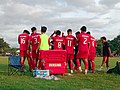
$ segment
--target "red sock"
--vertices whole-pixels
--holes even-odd
[[[73,70],[73,62],[74,61],[70,60],[70,69]]]
[[[85,64],[85,69],[88,70],[88,61],[87,60],[83,61],[85,62],[84,66]]]
[[[32,66],[33,64],[32,68],[35,69],[36,65],[36,60],[33,60],[33,63]]]
[[[24,65],[24,60],[21,60],[20,62],[23,67]]]
[[[96,62],[92,61],[92,72],[94,72],[95,68],[95,63]]]
[[[28,64],[31,71],[32,69],[32,60],[28,60]]]
[[[76,60],[77,66],[78,69],[80,67],[80,63],[79,59]]]

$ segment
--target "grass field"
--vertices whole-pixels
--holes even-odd
[[[57,81],[49,80],[37,79],[33,78],[31,73],[30,72],[26,72],[25,75],[21,76],[17,75],[8,76],[7,69],[8,60],[7,57],[0,57],[0,90],[120,90],[120,75],[111,74],[107,74],[106,75],[105,70],[100,72],[96,70],[100,67],[100,66],[102,58],[100,57],[96,58],[96,69],[95,73],[94,74],[88,73],[88,75],[84,75],[83,73],[74,73],[73,76],[66,76],[62,77],[61,75],[56,76],[60,78],[61,79]],[[110,60],[110,68],[114,67],[116,63],[117,60],[120,60],[120,58],[118,57],[111,57]]]

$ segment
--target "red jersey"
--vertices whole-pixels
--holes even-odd
[[[18,41],[20,45],[20,50],[27,50],[28,46],[29,35],[25,33],[23,33],[18,36]]]
[[[52,37],[54,44],[54,49],[57,50],[63,50],[64,38],[59,36],[54,36],[56,37]]]
[[[38,47],[39,42],[40,44],[40,34],[38,33],[32,33],[30,37],[30,42],[32,46],[32,51],[37,49]]]
[[[90,45],[89,52],[92,53],[96,53],[96,45],[97,47],[96,39],[92,36],[90,36]]]
[[[78,51],[81,52],[88,52],[89,48],[88,44],[90,41],[90,35],[89,35],[84,32],[83,32],[79,34],[78,37]]]
[[[64,40],[65,45],[65,49],[66,49],[68,54],[74,54],[74,46],[76,43],[76,38],[72,35],[67,35]]]

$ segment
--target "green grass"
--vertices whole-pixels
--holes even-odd
[[[96,69],[95,73],[94,74],[88,73],[88,75],[84,75],[83,73],[74,73],[73,76],[66,76],[62,77],[61,75],[56,75],[61,79],[57,81],[50,80],[46,80],[38,79],[33,78],[32,74],[28,72],[24,75],[23,76],[17,75],[8,76],[7,70],[8,66],[7,68],[8,61],[7,57],[0,57],[0,90],[120,90],[120,75],[112,74],[106,74],[104,71],[106,70],[100,72],[96,70],[100,67],[100,66],[102,58],[100,57],[96,58]],[[112,57],[111,59],[110,57],[110,68],[114,67],[116,63],[117,60],[120,60],[119,58]]]

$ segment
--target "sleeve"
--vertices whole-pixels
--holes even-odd
[[[55,37],[53,35],[51,38],[53,42],[55,38]]]

